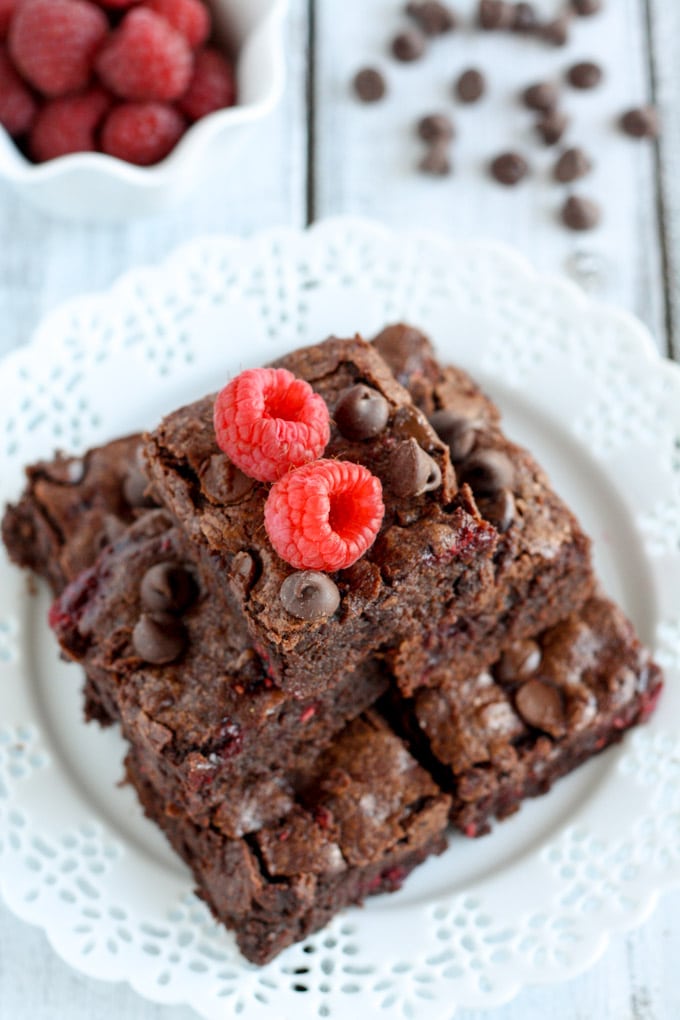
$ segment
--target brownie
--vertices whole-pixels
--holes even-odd
[[[124,736],[145,756],[145,769],[158,788],[172,787],[175,801],[199,824],[211,824],[236,837],[255,829],[290,802],[296,771],[306,766],[345,723],[373,705],[388,686],[382,662],[370,657],[331,689],[305,699],[295,699],[275,687],[249,642],[247,632],[229,613],[228,608],[203,586],[186,539],[165,511],[149,510],[102,553],[94,566],[80,574],[63,592],[49,615],[65,654],[85,666],[90,715],[121,720]],[[168,578],[176,587],[163,606],[145,606],[147,580],[159,577]],[[137,629],[140,621],[159,612],[169,614],[148,647]],[[169,650],[162,644],[169,635]]]
[[[464,680],[495,660],[505,645],[550,627],[579,608],[593,589],[590,543],[573,514],[553,490],[544,471],[526,450],[511,442],[501,430],[499,411],[465,372],[455,367],[439,365],[428,339],[416,329],[402,324],[386,328],[373,342],[398,379],[411,393],[415,403],[447,440],[459,481],[469,482],[482,515],[497,526],[498,539],[494,557],[494,597],[481,612],[462,614],[455,603],[445,605],[416,635],[408,635],[388,653],[389,663],[404,693],[411,694],[416,687],[438,683],[442,674],[449,680]]]
[[[439,618],[445,605],[463,617],[493,601],[493,557],[498,531],[480,517],[467,485],[457,489],[448,450],[374,348],[357,338],[350,340],[333,339],[293,353],[276,363],[308,382],[326,400],[333,420],[340,400],[357,383],[371,387],[387,402],[388,422],[379,434],[365,439],[348,438],[334,424],[325,456],[361,462],[383,482],[386,512],[381,532],[372,548],[352,567],[332,575],[342,598],[333,616],[301,621],[285,609],[280,597],[282,583],[294,572],[272,549],[264,531],[263,512],[268,486],[245,479],[217,447],[213,427],[213,396],[173,412],[149,437],[144,451],[154,490],[195,545],[216,596],[222,591],[247,627],[277,686],[300,697],[330,687],[365,658],[384,651],[409,634],[414,641],[426,620]],[[394,454],[415,442],[432,460],[442,480],[436,489],[417,495],[403,494],[404,474],[395,467]]]
[[[265,964],[287,946],[322,927],[342,907],[361,902],[369,895],[398,889],[411,870],[429,856],[444,851],[449,800],[411,756],[404,745],[375,714],[370,713],[350,723],[325,752],[293,806],[280,817],[248,837],[233,840],[213,828],[196,826],[173,803],[159,794],[133,750],[127,757],[127,773],[148,816],[160,826],[173,846],[191,868],[199,893],[217,919],[234,932],[241,952],[254,963]]]
[[[547,792],[554,781],[618,740],[627,729],[644,721],[652,713],[662,689],[662,673],[638,640],[632,625],[619,608],[598,592],[577,612],[532,640],[521,640],[508,646],[492,668],[467,679],[418,690],[413,700],[390,699],[388,713],[410,736],[415,754],[452,797],[451,821],[471,837],[487,832],[492,818],[504,818],[516,811],[524,798]]]

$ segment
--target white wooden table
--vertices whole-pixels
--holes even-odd
[[[217,231],[244,233],[277,223],[296,225],[343,212],[370,215],[393,225],[427,226],[456,236],[491,236],[512,242],[542,268],[574,274],[597,295],[639,315],[651,329],[662,352],[680,354],[680,4],[675,0],[608,0],[607,14],[578,22],[570,48],[561,50],[466,32],[438,42],[429,60],[412,66],[396,66],[386,55],[386,42],[401,23],[399,0],[292,0],[287,26],[288,80],[284,103],[255,133],[239,164],[224,173],[216,166],[187,203],[169,215],[120,227],[79,226],[46,218],[19,202],[8,188],[0,185],[0,355],[25,341],[43,314],[70,295],[102,288],[131,266],[154,262],[187,237]],[[613,940],[603,959],[588,973],[564,985],[526,990],[515,1002],[492,1013],[460,1011],[460,1020],[531,1020],[548,1016],[555,1020],[676,1020],[680,1014],[680,892],[668,896],[641,930]],[[555,224],[562,191],[549,180],[550,153],[531,147],[535,179],[513,192],[492,184],[480,169],[488,157],[507,147],[529,148],[529,116],[510,98],[519,88],[589,56],[606,65],[606,85],[595,95],[567,97],[575,122],[571,136],[597,156],[597,169],[580,189],[603,201],[606,216],[602,228],[588,235],[572,235]],[[104,985],[81,977],[59,961],[41,934],[18,922],[0,905],[0,1020],[161,1020],[191,1020],[191,1009],[152,1007],[125,987]],[[420,150],[411,125],[420,114],[449,108],[459,125],[455,176],[442,180],[420,178],[412,171]],[[611,126],[618,111],[652,97],[661,108],[666,127],[659,145],[637,144],[620,136]],[[373,107],[361,107],[349,94],[347,83],[355,69],[365,63],[383,65],[390,77],[390,99]],[[488,72],[491,93],[477,108],[454,109],[449,84],[459,71],[476,63]],[[460,12],[472,10],[473,0],[453,0]],[[557,8],[557,0],[543,0],[544,11]]]

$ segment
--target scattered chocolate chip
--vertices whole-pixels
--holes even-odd
[[[430,145],[418,165],[420,172],[434,176],[448,176],[452,171],[452,167],[448,145],[440,141]]]
[[[407,440],[413,438],[425,451],[431,451],[437,449],[437,444],[424,413],[414,406],[405,405],[397,410],[392,423],[392,432],[396,438]]]
[[[358,98],[365,103],[373,103],[379,101],[385,96],[387,87],[385,77],[378,69],[367,67],[358,71],[354,77],[353,82],[353,88]]]
[[[447,33],[455,28],[457,24],[456,14],[446,5],[435,0],[420,0],[420,2],[409,2],[406,6],[406,13],[415,20],[423,32],[429,36],[435,36]]]
[[[543,25],[540,31],[541,38],[548,43],[554,46],[559,47],[565,46],[569,39],[570,17],[568,14],[562,14]]]
[[[460,74],[455,83],[455,93],[460,101],[467,104],[471,104],[477,102],[484,94],[486,90],[486,80],[484,75],[478,69],[470,68]]]
[[[603,0],[571,0],[571,5],[574,12],[580,16],[591,16],[600,12],[603,7]]]
[[[141,447],[138,446],[134,459],[128,466],[122,489],[125,500],[132,508],[140,508],[154,505],[153,500],[146,495],[149,484],[146,474],[143,468],[143,464]]]
[[[561,154],[555,165],[553,172],[554,178],[561,183],[570,183],[588,174],[592,168],[592,163],[589,157],[581,148],[575,147],[566,150]]]
[[[259,564],[254,555],[245,550],[241,550],[233,557],[231,565],[231,575],[234,582],[244,594],[248,593],[255,582],[259,573]]]
[[[422,495],[426,492],[436,490],[441,484],[441,471],[437,462],[424,451],[418,444],[415,439],[411,438],[399,444],[390,457],[390,488],[400,498]]]
[[[400,33],[392,40],[392,52],[395,58],[402,62],[412,62],[418,60],[424,55],[426,48],[426,38],[422,33],[414,29],[410,29]]]
[[[474,423],[471,419],[457,414],[449,410],[442,410],[434,413],[430,419],[430,423],[443,442],[448,445],[451,459],[454,464],[462,462],[472,451],[476,438],[476,431]]]
[[[379,391],[364,384],[357,384],[346,390],[341,397],[335,409],[334,420],[342,435],[351,440],[364,440],[373,438],[383,431],[388,421],[390,410],[388,402]]]
[[[483,517],[497,529],[499,533],[504,534],[510,527],[515,519],[516,507],[514,496],[510,489],[502,489],[494,495],[479,498],[479,507]]]
[[[532,640],[521,640],[513,643],[505,649],[494,668],[494,675],[499,682],[508,684],[525,681],[535,673],[541,664],[542,654],[540,646]]]
[[[179,614],[194,601],[198,593],[196,583],[192,574],[181,563],[163,562],[155,565],[148,570],[141,581],[140,590],[141,601],[144,609],[152,613],[162,613]]]
[[[523,156],[515,152],[507,152],[496,157],[491,163],[490,168],[492,176],[500,183],[507,186],[513,186],[517,184],[527,175],[529,168],[527,163]]]
[[[556,109],[552,109],[538,119],[535,126],[538,133],[546,145],[552,145],[556,144],[560,141],[570,122],[569,116]]]
[[[624,132],[633,138],[656,138],[659,133],[659,120],[657,110],[651,105],[632,109],[623,114],[620,120],[620,125]]]
[[[526,2],[519,2],[515,4],[512,31],[522,34],[531,34],[537,30],[539,26],[539,21],[537,13],[533,4]]]
[[[480,0],[478,11],[478,24],[484,30],[498,30],[509,29],[512,27],[514,19],[514,8],[512,3],[506,2],[506,0]]]
[[[303,571],[289,575],[284,581],[280,590],[280,599],[287,612],[299,619],[310,621],[332,616],[336,611],[340,603],[340,593],[332,579],[325,574],[314,571]]]
[[[463,481],[469,484],[475,495],[486,496],[492,496],[504,489],[512,489],[514,480],[514,466],[508,457],[500,451],[490,449],[478,452],[467,459],[462,467]]]
[[[576,231],[586,231],[596,228],[601,220],[601,210],[598,204],[587,198],[579,196],[572,196],[567,199],[562,208],[561,217],[564,224],[570,229]]]
[[[182,653],[186,646],[188,637],[186,630],[180,621],[171,616],[149,615],[145,613],[140,618],[134,628],[132,635],[133,646],[139,657],[148,663],[156,665],[166,664],[175,661]]]
[[[522,94],[522,98],[524,105],[530,109],[543,113],[547,113],[556,107],[559,99],[559,90],[557,85],[552,82],[540,82],[526,88]]]
[[[455,131],[453,123],[450,117],[445,114],[431,114],[422,118],[418,123],[418,134],[420,138],[429,143],[440,141],[448,142],[454,137]]]
[[[527,724],[543,731],[556,738],[564,734],[565,714],[562,694],[555,686],[537,678],[533,678],[524,683],[515,694],[515,705],[518,712]]]
[[[199,475],[202,490],[211,502],[222,505],[230,505],[240,502],[251,490],[255,483],[253,479],[247,476],[235,466],[225,454],[220,453],[213,455],[200,466]]]
[[[597,63],[590,61],[582,61],[572,66],[567,73],[567,78],[570,84],[575,88],[582,90],[588,90],[596,87],[601,83],[603,76],[602,68]]]

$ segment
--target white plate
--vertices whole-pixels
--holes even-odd
[[[244,1012],[251,1018],[356,1017],[358,1001],[364,1015],[450,1018],[455,1006],[486,1006],[506,1001],[524,984],[564,979],[596,961],[612,932],[637,924],[650,912],[660,891],[680,881],[680,371],[658,357],[644,329],[631,318],[588,301],[569,284],[539,276],[509,250],[486,244],[451,245],[430,236],[396,235],[363,221],[337,219],[306,233],[270,232],[246,241],[216,238],[191,243],[158,268],[132,272],[107,294],[73,301],[46,320],[29,346],[6,359],[0,375],[1,499],[18,496],[22,465],[60,446],[75,450],[156,422],[162,413],[219,385],[230,373],[331,333],[372,332],[403,317],[431,333],[441,356],[469,368],[502,404],[509,433],[530,445],[594,537],[597,564],[607,588],[625,607],[668,671],[668,686],[653,721],[477,842],[453,836],[448,853],[415,872],[402,891],[340,915],[329,927],[260,970],[244,963],[227,935],[191,895],[191,879],[138,809],[131,790],[116,788],[124,746],[118,736],[80,723],[79,670],[61,664],[45,622],[47,594],[32,599],[19,572],[0,560],[0,887],[16,914],[44,928],[57,952],[77,969],[102,979],[126,980],[154,1002],[189,1003],[205,1017],[223,1019]]]

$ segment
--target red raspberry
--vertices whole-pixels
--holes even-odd
[[[142,8],[135,8],[128,12],[99,54],[96,65],[100,77],[110,90],[121,98],[136,101],[169,101],[181,97],[188,87],[193,71],[193,55],[185,38],[164,19],[152,11]]]
[[[94,0],[101,6],[110,9],[121,10],[132,6],[139,3],[141,0]]]
[[[320,460],[288,473],[272,486],[265,507],[265,528],[274,548],[281,558],[297,569],[310,569],[332,572],[349,567],[365,553],[375,540],[384,516],[381,482],[363,466],[346,461]]]
[[[196,49],[205,42],[211,32],[211,20],[209,10],[201,0],[145,0],[144,7],[152,10],[165,19],[179,32],[186,38],[192,49]]]
[[[10,20],[16,5],[17,0],[0,0],[0,40],[6,39],[8,31]]]
[[[243,372],[229,383],[217,396],[214,408],[214,426],[218,445],[246,475],[262,481],[274,481],[290,470],[317,459],[323,452],[330,438],[329,413],[324,400],[305,382],[284,369],[252,369]]]
[[[181,115],[171,106],[167,104],[149,102],[120,104],[111,111],[103,127],[101,135],[101,148],[103,152],[128,162],[143,166],[151,165],[160,161],[172,150],[184,133],[186,124]]]
[[[111,105],[111,97],[101,88],[97,86],[80,95],[63,97],[46,102],[39,112],[29,139],[30,154],[37,163],[78,152],[91,152],[97,149],[95,134],[100,123]]]
[[[90,80],[95,57],[109,31],[108,21],[103,11],[88,0],[22,0],[16,9],[9,28],[9,52],[18,70],[27,81],[47,97],[57,97],[86,88]]]
[[[16,137],[29,131],[37,112],[37,104],[32,94],[16,71],[8,56],[4,47],[0,46],[0,123],[12,137]]]
[[[232,66],[220,52],[210,47],[196,53],[194,74],[186,93],[179,102],[178,106],[191,121],[196,121],[210,113],[234,105],[236,94],[235,78]]]

